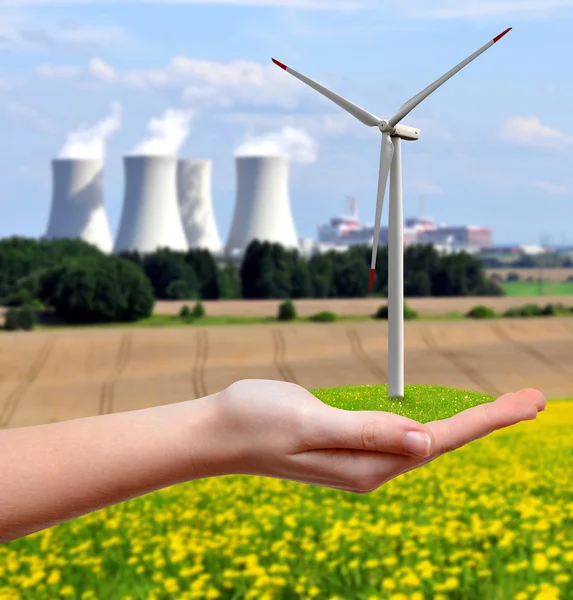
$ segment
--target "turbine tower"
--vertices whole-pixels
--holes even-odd
[[[237,156],[236,161],[236,196],[234,213],[226,247],[228,252],[244,251],[251,241],[256,240],[277,243],[287,248],[300,248],[291,211],[288,184],[288,173],[289,161],[287,156]]]
[[[186,251],[188,247],[177,198],[176,173],[176,156],[129,155],[124,157],[125,188],[123,207],[115,247],[116,252],[127,250],[143,253],[151,253],[160,248],[167,248],[177,251]]]
[[[58,238],[80,238],[97,247],[104,252],[110,253],[114,247],[106,210],[103,202],[102,181],[103,162],[98,159],[54,159],[51,164],[53,181],[51,210],[45,237],[49,239]]]
[[[365,110],[273,58],[274,63],[335,103],[367,126],[377,127],[382,134],[376,210],[370,276],[370,289],[372,289],[376,263],[382,209],[388,176],[390,175],[390,183],[388,263],[388,397],[404,397],[404,324],[403,305],[404,299],[403,264],[402,178],[401,140],[414,141],[419,138],[419,129],[399,124],[403,119],[426,98],[460,70],[492,46],[512,29],[508,28],[405,103],[389,120],[385,120]]]
[[[205,249],[214,254],[218,254],[222,247],[214,215],[212,203],[211,184],[212,161],[203,159],[182,159],[178,161],[177,174],[177,187],[180,212],[188,243],[191,248],[200,248]]]

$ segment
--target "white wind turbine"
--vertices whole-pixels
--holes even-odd
[[[352,103],[305,76],[273,58],[274,63],[335,103],[367,126],[376,126],[382,133],[379,174],[370,277],[371,290],[375,272],[381,217],[387,181],[390,172],[390,186],[388,260],[388,397],[404,397],[404,338],[403,295],[403,234],[401,140],[414,141],[419,138],[419,129],[399,124],[401,120],[434,91],[464,67],[488,49],[513,28],[508,28],[445,74],[406,102],[389,120],[384,120]]]

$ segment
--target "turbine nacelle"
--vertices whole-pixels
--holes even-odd
[[[398,137],[406,141],[415,141],[419,139],[420,129],[411,127],[405,125],[397,124],[394,128],[394,133],[390,134],[394,137]]]

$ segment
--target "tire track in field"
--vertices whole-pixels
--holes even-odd
[[[5,401],[0,417],[0,428],[4,428],[8,426],[24,394],[38,377],[46,364],[51,354],[57,339],[56,335],[50,335],[40,349],[28,371],[25,380],[19,383],[15,389],[11,392]]]
[[[448,361],[473,382],[481,388],[487,393],[497,397],[501,396],[503,392],[496,387],[493,383],[486,378],[477,370],[470,366],[458,356],[454,351],[438,346],[431,332],[427,328],[421,330],[421,336],[427,347],[437,353]]]
[[[346,328],[346,334],[349,340],[352,354],[361,362],[366,364],[368,368],[376,377],[381,379],[383,382],[387,382],[387,371],[370,356],[364,351],[360,337],[360,336],[356,328],[350,328]]]
[[[196,350],[192,376],[195,398],[200,398],[208,395],[207,387],[205,379],[205,370],[208,354],[208,335],[206,330],[199,330],[196,334]]]
[[[535,348],[525,342],[512,338],[507,332],[503,330],[499,324],[491,324],[490,327],[495,336],[502,341],[510,343],[531,356],[546,366],[551,370],[560,375],[564,376],[570,380],[573,376],[573,372],[560,365],[555,363],[547,356]]]
[[[118,380],[129,361],[131,355],[133,338],[133,332],[126,332],[122,334],[114,367],[108,379],[103,385],[100,392],[99,411],[99,415],[110,414],[113,412],[113,402],[115,390],[115,386]]]
[[[286,362],[285,355],[286,357],[286,344],[283,333],[278,329],[271,330],[274,344],[274,352],[273,363],[283,380],[294,383],[298,383],[295,375],[290,367]]]

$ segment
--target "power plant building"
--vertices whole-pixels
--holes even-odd
[[[123,207],[115,247],[116,252],[127,250],[150,253],[160,248],[167,248],[177,251],[185,251],[189,248],[181,217],[177,193],[177,160],[175,156],[128,155],[124,157],[125,186]]]
[[[110,229],[106,210],[103,202],[102,179],[103,166],[101,160],[95,159],[53,159],[52,164],[52,201],[48,224],[45,236],[49,239],[58,238],[80,238],[97,247],[104,252],[109,253],[113,250],[113,241]]]
[[[226,246],[227,252],[231,254],[242,253],[252,240],[266,241],[280,244],[287,248],[299,248],[299,243],[291,211],[288,182],[289,159],[284,156],[237,156],[235,160],[236,164],[236,197],[233,218]]]
[[[177,165],[177,187],[179,208],[184,229],[189,247],[205,249],[215,254],[220,253],[222,246],[213,211],[211,184],[212,161],[202,159],[180,159]]]

